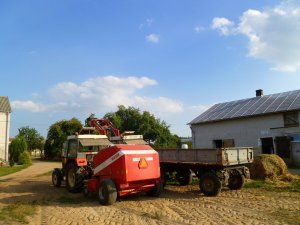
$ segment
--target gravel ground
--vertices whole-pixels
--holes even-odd
[[[74,194],[68,193],[64,187],[58,188],[54,188],[51,183],[51,176],[47,175],[41,175],[56,167],[60,167],[61,163],[54,163],[35,161],[31,167],[17,173],[0,178],[0,208],[14,202],[24,203],[29,202],[37,205],[37,213],[33,216],[28,218],[29,224],[47,224],[51,225],[76,224],[118,224],[122,225],[163,224],[233,224],[300,224],[300,193],[294,192],[271,192],[258,189],[244,189],[237,191],[233,191],[225,188],[218,197],[207,197],[200,193],[198,185],[178,186],[173,186],[167,185],[164,193],[158,198],[151,198],[143,194],[134,195],[123,198],[111,206],[100,206],[95,196],[86,198],[81,194]],[[7,224],[7,222],[0,221],[0,224]]]

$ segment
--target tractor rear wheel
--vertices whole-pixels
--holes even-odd
[[[80,192],[83,188],[84,184],[84,178],[83,174],[77,172],[79,168],[73,163],[71,163],[67,165],[66,170],[66,185],[69,192],[73,192],[74,193]]]
[[[99,202],[103,205],[111,205],[115,203],[117,198],[117,190],[115,185],[113,181],[109,179],[106,179],[101,181],[98,187],[98,193],[97,191]]]
[[[55,187],[59,187],[61,186],[62,176],[61,172],[60,170],[56,168],[56,169],[53,170],[52,175],[52,182]]]

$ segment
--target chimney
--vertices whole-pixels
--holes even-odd
[[[262,89],[258,89],[257,91],[256,89],[256,97],[260,97],[263,96],[263,90]]]

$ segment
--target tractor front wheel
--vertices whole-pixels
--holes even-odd
[[[56,169],[53,170],[52,175],[52,182],[55,187],[59,187],[61,186],[62,176],[61,172],[60,170],[56,168]]]
[[[117,198],[117,190],[115,185],[113,181],[109,179],[106,179],[101,181],[98,187],[98,197],[100,204],[105,205],[111,205],[115,203]]]

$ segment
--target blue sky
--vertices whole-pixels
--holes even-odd
[[[115,111],[120,104],[132,106],[148,111],[169,124],[173,133],[182,136],[191,136],[188,123],[215,103],[253,97],[256,89],[263,89],[265,94],[269,94],[299,89],[300,73],[300,5],[298,1],[275,1],[268,0],[254,1],[246,0],[237,2],[236,0],[189,1],[101,0],[33,0],[23,1],[0,1],[0,95],[9,97],[13,110],[11,117],[11,136],[15,136],[21,126],[35,127],[45,137],[50,125],[58,120],[76,117],[83,121],[92,112],[101,118],[105,113]]]

